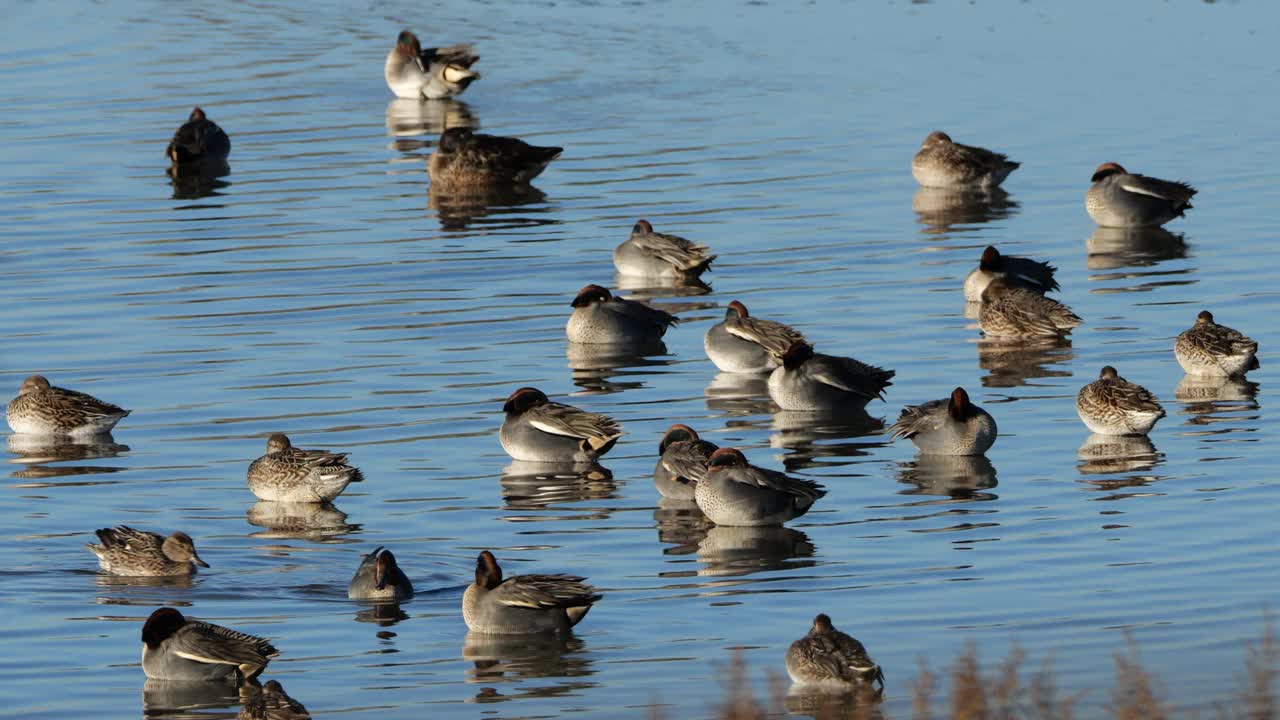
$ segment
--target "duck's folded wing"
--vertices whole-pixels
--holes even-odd
[[[1176,181],[1168,181],[1141,175],[1130,175],[1120,183],[1120,188],[1127,192],[1166,200],[1177,205],[1185,204],[1198,192],[1187,183]]]
[[[664,330],[670,326],[678,324],[678,318],[670,313],[637,301],[619,299],[612,302],[603,303],[599,306],[609,312],[614,312],[640,322],[645,323]]]
[[[646,254],[660,259],[678,268],[687,269],[710,263],[716,256],[708,254],[709,247],[694,243],[682,237],[660,233],[643,233],[634,235],[631,239],[634,245]]]
[[[1028,258],[1016,257],[1005,257],[1005,268],[1007,273],[1036,286],[1045,292],[1055,291],[1060,289],[1055,277],[1056,267],[1048,263]]]
[[[674,444],[661,458],[662,465],[672,476],[696,482],[702,481],[707,472],[707,460],[718,447],[712,443],[702,440]]]
[[[220,626],[198,621],[188,621],[179,632],[171,637],[171,648],[178,656],[197,662],[240,666],[245,665],[262,665],[280,653],[265,639],[239,632]]]
[[[766,488],[796,496],[814,499],[820,498],[826,494],[822,486],[815,482],[789,476],[783,473],[754,466],[750,466],[732,475],[734,480],[759,487]]]
[[[57,408],[76,411],[90,417],[103,417],[115,415],[127,412],[116,405],[102,401],[90,395],[76,391],[63,388],[54,388],[55,392],[51,396],[50,404]]]
[[[1016,167],[1020,164],[1009,160],[1007,155],[979,147],[955,143],[951,147],[955,149],[954,159],[963,164],[971,171],[977,173],[983,173],[1004,168],[1009,165]]]
[[[891,438],[910,438],[919,433],[935,429],[940,422],[939,411],[943,409],[945,401],[935,400],[916,406],[908,406],[904,408],[899,418],[891,427]]]
[[[813,378],[830,386],[871,399],[882,398],[883,389],[891,384],[890,379],[895,375],[895,371],[887,370],[866,364],[851,358],[832,356],[816,355],[804,364]]]
[[[164,539],[157,534],[132,528],[128,526],[120,526],[113,528],[104,528],[95,532],[106,547],[111,548],[116,548],[133,553],[160,552]]]
[[[1125,410],[1149,412],[1161,411],[1162,407],[1156,397],[1146,389],[1136,384],[1125,381],[1104,383],[1099,389],[1102,403]]]
[[[570,575],[555,574],[551,575],[525,575],[510,577],[499,586],[496,596],[502,604],[514,607],[538,609],[573,607],[589,605],[599,600],[602,596],[591,587],[583,582],[586,578]]]
[[[580,439],[597,438],[611,438],[622,435],[618,425],[611,417],[600,414],[587,412],[567,405],[548,402],[529,411],[530,423],[536,428],[546,433]]]
[[[750,317],[739,317],[725,321],[725,330],[738,338],[757,344],[775,355],[780,356],[795,343],[804,341],[804,335],[787,325],[778,322]]]
[[[424,71],[433,64],[440,63],[468,68],[479,60],[479,56],[473,52],[473,46],[469,44],[460,44],[456,45],[436,48],[426,48],[421,51],[420,60]]]
[[[484,134],[474,134],[471,143],[465,151],[467,164],[500,171],[514,172],[526,168],[532,164],[550,162],[564,150],[559,147],[546,147],[534,146],[517,138],[496,136]]]

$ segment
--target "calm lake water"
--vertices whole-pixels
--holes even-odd
[[[782,655],[820,610],[865,642],[887,673],[886,712],[903,718],[919,658],[944,667],[970,638],[991,659],[1015,641],[1054,663],[1063,690],[1084,690],[1086,708],[1106,704],[1114,653],[1131,633],[1176,704],[1203,707],[1237,688],[1244,647],[1279,598],[1274,367],[1280,340],[1275,189],[1280,181],[1273,95],[1280,7],[1263,3],[859,3],[855,4],[476,3],[122,4],[11,6],[0,34],[0,142],[0,384],[7,399],[30,372],[133,409],[109,443],[51,450],[10,440],[0,508],[0,693],[6,713],[29,718],[192,717],[229,717],[235,694],[193,698],[143,684],[138,622],[160,604],[271,638],[283,652],[266,671],[315,713],[333,717],[643,717],[650,702],[667,703],[670,718],[711,715],[730,648],[743,647],[753,680],[783,671]],[[1002,434],[987,460],[927,462],[872,428],[824,426],[771,410],[760,385],[718,374],[702,351],[702,335],[735,297],[757,314],[799,326],[825,351],[897,369],[878,419],[962,385],[998,419]],[[658,356],[600,357],[567,352],[563,328],[574,292],[589,282],[618,286],[609,255],[640,216],[718,251],[707,295],[631,288],[683,318]],[[830,494],[786,530],[706,529],[686,511],[658,505],[650,474],[662,429],[679,420],[760,463],[824,482]],[[566,643],[492,643],[468,637],[458,607],[478,549],[493,548],[508,570],[585,574],[606,596]],[[986,244],[1056,263],[1065,300],[1087,321],[1064,346],[1016,350],[982,342],[959,289]],[[523,384],[622,421],[628,434],[592,476],[539,477],[509,462],[496,440],[503,398]],[[442,127],[465,125],[567,148],[526,197],[496,207],[459,206],[431,196],[423,162]],[[278,430],[302,446],[348,451],[367,477],[328,509],[293,516],[251,497],[244,469]],[[1199,187],[1195,209],[1164,232],[1133,236],[1097,231],[1082,207],[1092,169],[1107,160]],[[393,102],[380,70],[399,28],[414,27],[426,43],[475,41],[484,78],[452,105]],[[95,528],[119,524],[190,533],[212,568],[188,582],[136,583],[101,576],[84,546]],[[908,162],[932,129],[1022,160],[1002,196],[976,208],[917,191]],[[1146,441],[1091,445],[1072,399],[1105,363],[1160,395],[1169,413]],[[1260,341],[1263,367],[1248,382],[1208,388],[1185,384],[1170,347],[1202,308]],[[171,185],[162,149],[197,102],[232,136],[231,174],[204,188]],[[389,545],[421,593],[397,613],[347,601],[344,589],[361,553]]]

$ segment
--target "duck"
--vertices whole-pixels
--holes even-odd
[[[1238,378],[1243,376],[1249,371],[1261,367],[1257,357],[1258,343],[1236,330],[1216,323],[1211,312],[1201,311],[1192,327],[1177,336],[1174,346],[1176,359],[1186,374],[1198,376]]]
[[[780,358],[781,364],[769,375],[768,386],[769,394],[774,403],[784,410],[813,411],[842,411],[863,409],[870,400],[877,398],[884,399],[883,394],[895,372],[866,364],[851,358],[814,353],[813,347],[805,341],[792,343]]]
[[[264,638],[243,633],[218,625],[188,618],[172,607],[163,607],[153,611],[142,627],[142,666],[147,678],[159,680],[186,681],[252,681],[280,652]]]
[[[623,433],[614,419],[601,414],[587,412],[575,407],[550,401],[542,391],[531,387],[522,387],[513,392],[507,399],[503,407],[505,415],[499,434],[501,445],[511,458],[520,461],[563,463],[593,463],[612,448]]]
[[[782,365],[781,357],[793,344],[806,342],[804,336],[792,327],[779,322],[753,317],[742,302],[733,299],[728,305],[723,321],[712,326],[704,335],[704,349],[708,357],[719,370],[730,373],[750,373],[754,374],[771,372]]]
[[[1006,278],[995,278],[990,281],[982,294],[982,304],[978,316],[980,330],[989,337],[1014,338],[1059,337],[1069,333],[1084,322],[1067,306],[1035,291],[1013,284]]]
[[[543,172],[549,163],[559,157],[564,149],[560,147],[531,145],[517,138],[475,133],[465,127],[448,128],[442,133],[434,150],[428,159],[428,172],[432,186],[454,190],[473,192],[479,188],[508,185],[524,185]]]
[[[672,424],[659,443],[659,459],[654,470],[655,486],[662,497],[675,500],[694,501],[697,482],[706,475],[708,458],[719,448],[716,444],[703,440],[693,428],[683,424]]]
[[[54,386],[43,375],[31,375],[24,380],[16,397],[8,403],[6,417],[9,427],[17,434],[84,437],[108,434],[117,423],[132,412],[87,394]]]
[[[794,478],[782,473],[749,464],[743,453],[735,448],[719,448],[708,458],[708,471],[695,487],[695,500],[698,507],[709,520],[717,525],[747,527],[777,526],[803,515],[827,492],[822,486],[810,480]]]
[[[396,601],[411,599],[414,594],[413,585],[397,564],[396,558],[391,551],[380,546],[364,556],[348,586],[348,598],[355,600]]]
[[[396,44],[388,53],[384,66],[384,76],[388,86],[397,97],[418,100],[433,100],[449,98],[460,94],[468,88],[471,83],[480,78],[480,74],[470,69],[480,58],[474,53],[470,44],[462,44],[444,47],[423,49],[417,36],[411,30],[405,29],[399,33]]]
[[[237,720],[310,720],[311,716],[304,706],[285,692],[281,684],[274,679],[268,681],[246,701],[237,715]]]
[[[692,284],[700,283],[700,276],[709,269],[716,255],[710,254],[708,246],[694,243],[680,236],[656,232],[650,222],[641,218],[634,225],[629,238],[614,249],[613,258],[615,267],[620,274],[639,277],[658,278]]]
[[[668,328],[678,323],[679,319],[674,315],[642,303],[613,296],[607,288],[592,284],[582,288],[570,304],[574,309],[566,325],[566,334],[570,342],[585,344],[631,344],[638,345],[655,344],[664,336]]]
[[[190,575],[196,573],[196,566],[208,568],[208,564],[199,557],[191,537],[183,531],[176,531],[167,537],[121,525],[114,528],[102,528],[94,532],[102,544],[86,543],[85,547],[97,557],[100,569],[110,574],[122,576],[150,576],[157,577]]]
[[[862,643],[847,634],[836,629],[827,613],[821,613],[815,616],[812,626],[806,636],[792,643],[788,648],[785,661],[787,671],[794,683],[804,685],[858,686],[867,683],[877,683],[881,691],[884,686],[884,678],[882,670],[869,655]]]
[[[247,480],[250,490],[261,500],[304,503],[319,503],[331,501],[343,492],[351,482],[363,482],[364,478],[359,469],[350,465],[347,460],[348,454],[316,449],[307,450],[293,447],[288,437],[280,432],[268,437],[265,455],[253,461],[248,468]]]
[[[1198,191],[1190,185],[1179,181],[1169,181],[1128,172],[1125,168],[1115,162],[1106,162],[1097,167],[1091,179],[1091,185],[1086,195],[1086,208],[1089,215],[1099,226],[1122,228],[1146,228],[1162,226],[1175,218],[1184,216],[1185,211],[1192,208],[1190,200]]]
[[[1146,388],[1128,381],[1121,377],[1112,365],[1102,367],[1098,379],[1084,386],[1077,395],[1076,408],[1081,421],[1094,433],[1102,435],[1146,435],[1166,413],[1157,399]]]
[[[988,412],[972,403],[966,391],[961,387],[956,387],[948,398],[934,400],[915,406],[906,406],[890,430],[892,439],[909,438],[923,454],[961,456],[982,455],[993,446],[998,434],[998,428],[994,419]]]
[[[946,132],[934,131],[927,136],[912,161],[912,174],[921,186],[936,188],[964,188],[987,189],[999,186],[1009,174],[1019,167],[1020,163],[1008,160],[1007,155],[981,148],[955,143]]]
[[[197,106],[192,110],[187,121],[177,129],[166,150],[166,155],[174,165],[182,166],[203,163],[218,163],[225,162],[231,150],[231,145],[228,135],[215,123],[207,118],[205,111]]]
[[[1051,264],[1027,258],[1003,255],[993,246],[987,246],[981,256],[979,266],[966,276],[963,287],[966,301],[979,303],[982,299],[982,293],[990,282],[996,278],[1003,278],[1015,285],[1043,294],[1058,290],[1059,286],[1054,276],[1057,269]]]
[[[585,578],[566,574],[541,574],[519,575],[504,578],[502,570],[492,552],[485,550],[476,559],[475,580],[464,592],[462,603],[463,617],[469,630],[478,633],[495,634],[566,633],[583,619],[602,595],[584,582]]]

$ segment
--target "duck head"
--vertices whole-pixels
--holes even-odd
[[[601,286],[592,284],[582,288],[571,303],[572,307],[577,308],[586,307],[594,303],[601,302],[607,302],[613,298],[608,289]]]
[[[267,441],[267,453],[270,454],[284,451],[292,447],[289,439],[284,433],[275,433],[270,435]]]
[[[997,249],[993,246],[987,246],[983,252],[980,261],[979,269],[990,272],[999,271],[1002,257]]]
[[[452,127],[447,129],[441,134],[437,143],[436,148],[439,152],[447,154],[459,152],[469,144],[473,137],[473,133],[469,129],[461,127]]]
[[[1118,379],[1119,377],[1117,370],[1112,366],[1103,366],[1098,377],[1101,379]]]
[[[653,226],[646,220],[640,219],[634,224],[632,232],[634,234],[652,234],[654,231]]]
[[[1111,162],[1106,162],[1098,166],[1091,178],[1091,182],[1097,182],[1109,176],[1121,174],[1127,174],[1127,172],[1122,166],[1117,163]]]
[[[475,573],[475,584],[486,589],[494,589],[503,582],[503,573],[494,556],[491,552],[486,550],[481,552],[477,557]]]
[[[711,455],[707,462],[709,470],[714,471],[718,469],[733,467],[744,467],[748,464],[744,455],[738,450],[734,448],[720,448]]]
[[[926,147],[931,145],[943,143],[952,143],[952,140],[948,134],[942,131],[932,131],[925,139],[922,144],[922,147]]]
[[[186,618],[176,609],[169,607],[163,607],[153,612],[144,624],[141,635],[142,641],[148,647],[152,649],[158,649],[162,643],[179,630],[186,622]]]
[[[513,415],[520,415],[533,408],[547,403],[549,400],[543,392],[535,388],[529,387],[522,387],[511,394],[507,399],[503,407],[504,412]]]
[[[421,46],[419,40],[412,31],[406,29],[401,31],[398,36],[396,49],[399,54],[411,59],[415,59],[419,57],[421,53]]]
[[[375,588],[380,591],[384,590],[389,581],[394,584],[396,572],[398,567],[395,557],[390,550],[384,550],[376,557],[374,574]]]
[[[811,629],[808,634],[811,636],[818,635],[827,634],[835,631],[834,626],[829,616],[823,612],[815,616]]]
[[[781,357],[782,362],[784,367],[788,369],[795,369],[814,356],[814,351],[812,346],[805,342],[801,341],[797,341],[790,346]]]
[[[198,556],[192,538],[184,532],[176,531],[163,541],[161,549],[165,556],[176,562],[193,562],[202,567],[206,568],[210,566]]]
[[[681,424],[673,424],[666,432],[660,442],[659,449],[659,454],[664,453],[667,448],[674,442],[692,441],[700,439],[696,431],[687,425]]]
[[[947,407],[948,413],[953,419],[960,421],[966,420],[973,416],[973,406],[966,391],[962,387],[958,387],[953,390],[950,396]]]
[[[43,375],[33,375],[26,378],[20,386],[19,395],[27,394],[27,393],[45,390],[49,390],[51,386],[48,380]]]
[[[1215,322],[1212,313],[1208,311],[1202,311],[1198,313],[1196,323],[1197,325],[1212,324]],[[35,378],[44,379],[37,376],[32,376]],[[24,382],[24,387],[27,385]]]

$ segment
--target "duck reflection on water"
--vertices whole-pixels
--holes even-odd
[[[606,394],[644,387],[650,376],[662,374],[663,370],[675,361],[662,339],[649,342],[608,344],[567,343],[566,355],[574,384],[593,394]]]
[[[1113,474],[1139,472],[1148,472],[1163,461],[1164,455],[1158,452],[1150,438],[1145,435],[1104,435],[1095,433],[1089,435],[1077,451],[1078,464],[1077,469],[1081,475]]]
[[[998,187],[987,190],[975,189],[949,189],[920,187],[913,196],[912,207],[920,224],[926,226],[925,233],[931,235],[949,234],[963,226],[981,225],[1010,217],[1018,211],[1019,204],[1010,198],[1007,192]]]
[[[782,458],[786,470],[791,471],[813,467],[846,465],[852,462],[851,458],[866,456],[875,448],[885,445],[887,441],[881,436],[884,428],[883,418],[872,417],[864,408],[856,407],[840,411],[799,411],[777,410],[772,414],[771,423],[770,447],[788,451]],[[832,462],[836,458],[846,458],[840,462]]]
[[[801,531],[783,526],[744,527],[740,526],[713,526],[698,544],[697,558],[703,566],[698,571],[698,575],[715,577],[740,576],[769,571],[810,567],[817,563],[810,559],[817,549],[807,534]]]
[[[1174,398],[1181,405],[1178,414],[1187,416],[1184,424],[1206,428],[1212,426],[1213,430],[1205,431],[1216,433],[1256,429],[1260,418],[1257,398],[1259,383],[1236,377],[1210,377],[1185,375],[1174,390]]]
[[[466,672],[468,683],[481,683],[487,686],[511,683],[514,693],[504,694],[494,687],[484,687],[473,700],[479,703],[562,696],[596,686],[596,682],[585,680],[597,672],[584,642],[573,634],[517,635],[499,635],[468,632],[463,641],[462,658],[473,665]],[[530,682],[546,678],[546,683]]]
[[[1145,228],[1119,228],[1097,227],[1086,240],[1086,267],[1091,270],[1112,270],[1129,267],[1149,267],[1165,261],[1187,258],[1188,246],[1182,233],[1173,233],[1161,227]],[[1092,276],[1093,280],[1104,279],[1100,276]]]
[[[389,135],[398,139],[429,135],[441,135],[445,130],[456,127],[476,130],[480,128],[480,121],[466,102],[459,100],[435,100],[425,101],[414,99],[395,98],[388,103],[385,114],[387,131]],[[431,146],[425,142],[412,150],[419,150]],[[397,144],[398,149],[407,152],[405,148]]]
[[[911,487],[898,491],[904,495],[938,496],[945,499],[934,502],[968,502],[997,500],[999,495],[987,491],[997,487],[998,483],[996,469],[989,459],[983,455],[954,456],[944,455],[918,454],[914,459],[900,464],[898,470],[898,481]]]
[[[246,511],[247,522],[264,530],[253,533],[251,537],[267,539],[287,539],[321,541],[331,541],[361,530],[361,525],[347,522],[347,514],[331,503],[295,503],[259,500]]]
[[[522,228],[556,224],[561,222],[549,213],[556,207],[547,203],[547,195],[536,187],[529,185],[501,186],[482,186],[440,189],[433,185],[428,188],[428,209],[436,214],[443,228],[447,230],[462,230],[482,220],[487,227]]]
[[[143,717],[172,720],[185,720],[195,718],[230,717],[234,714],[201,713],[196,711],[236,708],[244,701],[250,700],[257,689],[247,684],[238,688],[235,684],[218,682],[184,682],[147,679],[142,688]]]
[[[1027,385],[1030,380],[1046,378],[1071,377],[1072,371],[1066,367],[1075,355],[1069,337],[1053,338],[1013,339],[982,338],[977,341],[978,367],[987,372],[981,379],[983,387],[1017,387]]]
[[[505,512],[517,513],[503,518],[510,521],[603,519],[612,514],[613,508],[606,507],[570,508],[574,504],[616,499],[619,497],[617,485],[609,468],[593,463],[553,463],[522,461],[513,461],[502,472],[500,483]],[[545,514],[559,511],[563,516]]]
[[[10,463],[27,465],[27,469],[13,472],[10,477],[25,479],[42,479],[118,472],[127,468],[122,467],[91,465],[51,465],[51,463],[62,463],[113,458],[130,451],[129,446],[115,442],[110,432],[87,436],[59,436],[12,434],[7,437],[7,451],[16,457],[9,459]]]

